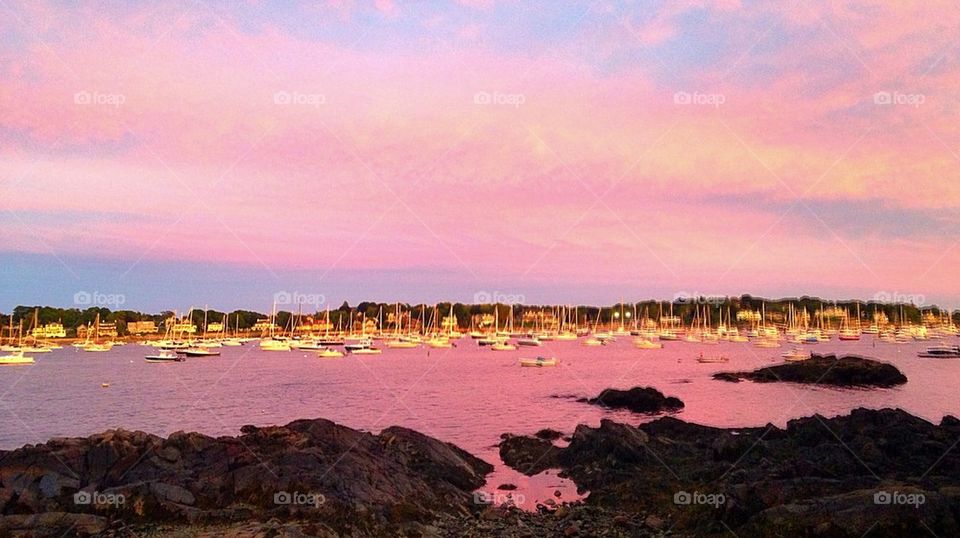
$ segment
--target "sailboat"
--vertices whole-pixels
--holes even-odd
[[[274,302],[271,313],[270,324],[270,337],[260,341],[260,349],[263,351],[290,351],[291,347],[288,341],[278,339],[275,334],[276,320],[276,302]]]
[[[112,349],[112,345],[104,343],[104,344],[99,343],[100,314],[98,313],[95,318],[94,333],[94,338],[92,342],[89,342],[90,333],[89,328],[87,333],[88,343],[85,344],[82,349],[86,352],[107,352]]]
[[[31,364],[35,362],[34,357],[25,356],[22,351],[16,351],[6,355],[0,355],[0,365],[14,365]]]

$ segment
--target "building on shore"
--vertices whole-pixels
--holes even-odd
[[[89,334],[92,338],[94,336],[110,338],[118,336],[118,331],[116,323],[100,323],[99,329],[93,325],[82,325],[77,328],[77,338],[87,338]]]
[[[58,338],[62,338],[66,337],[66,332],[64,326],[59,322],[57,323],[50,323],[33,329],[32,334],[33,337],[43,339]]]
[[[158,333],[158,328],[154,321],[136,321],[127,323],[127,332],[132,335],[137,335],[154,334]]]

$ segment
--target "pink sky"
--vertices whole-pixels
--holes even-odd
[[[646,2],[536,5],[488,0],[453,3],[345,2],[272,9],[255,1],[233,6],[205,2],[106,9],[26,2],[0,4],[0,225],[0,257],[38,259],[63,270],[28,278],[29,270],[4,276],[11,304],[44,299],[45,279],[79,280],[75,287],[133,290],[151,286],[136,271],[118,276],[70,267],[75,259],[105,260],[134,266],[180,260],[203,266],[257,268],[248,285],[282,290],[287,272],[309,272],[311,284],[333,298],[362,298],[366,289],[386,290],[406,301],[437,299],[391,287],[393,273],[448,272],[457,300],[493,286],[506,293],[550,288],[557,295],[540,301],[672,296],[677,293],[821,294],[869,299],[881,292],[919,295],[953,306],[960,304],[951,269],[960,261],[960,207],[958,107],[960,14],[952,4],[931,2],[847,2],[841,7],[802,2],[788,11],[750,2]],[[431,276],[425,275],[412,288],[429,288]],[[336,284],[323,282],[330,273],[345,274]]]

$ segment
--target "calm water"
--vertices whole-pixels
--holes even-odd
[[[726,383],[709,378],[716,371],[750,369],[780,362],[779,354],[790,348],[762,349],[749,344],[723,343],[715,346],[666,341],[662,350],[636,350],[627,336],[605,347],[587,348],[576,342],[546,342],[543,347],[496,353],[465,338],[454,349],[385,350],[381,356],[348,356],[341,359],[319,359],[305,352],[275,353],[261,352],[254,342],[240,348],[223,348],[221,357],[189,358],[185,363],[149,364],[142,359],[152,348],[127,344],[108,353],[88,353],[68,348],[37,356],[35,365],[0,367],[0,448],[8,449],[58,436],[84,436],[118,427],[165,435],[178,430],[197,431],[212,435],[236,435],[243,424],[283,424],[298,418],[324,417],[351,427],[376,432],[391,425],[405,426],[453,443],[497,465],[491,487],[508,480],[537,498],[567,484],[554,477],[523,478],[502,467],[495,446],[502,432],[529,434],[547,426],[570,434],[578,423],[597,425],[604,416],[636,424],[649,419],[623,412],[611,412],[555,396],[594,396],[607,387],[654,386],[666,394],[680,397],[687,406],[678,416],[689,421],[721,427],[784,425],[789,419],[819,413],[832,417],[856,407],[898,407],[935,422],[947,414],[960,415],[957,384],[960,379],[960,361],[916,358],[916,352],[935,341],[901,345],[882,344],[867,335],[861,342],[832,342],[804,347],[819,352],[856,353],[894,363],[910,380],[901,388],[869,391],[816,388],[785,384]],[[520,368],[518,357],[554,355],[562,362],[555,368]],[[732,359],[728,364],[700,364],[694,359],[701,350],[706,355],[722,354]]]

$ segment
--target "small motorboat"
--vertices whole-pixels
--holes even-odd
[[[177,353],[184,355],[188,357],[202,357],[219,356],[220,352],[219,350],[196,347],[186,348],[187,349],[178,350]]]
[[[506,341],[500,341],[490,346],[489,346],[491,350],[496,351],[513,351],[517,349],[517,346]]]
[[[606,345],[604,341],[596,338],[589,338],[583,341],[582,345],[589,347],[594,347]]]
[[[420,343],[399,339],[401,340],[394,340],[388,341],[384,344],[387,348],[396,349],[410,349],[419,347]]]
[[[481,338],[477,340],[477,342],[479,346],[491,346],[499,342],[499,340],[495,338]]]
[[[701,352],[697,358],[697,362],[702,363],[725,363],[729,362],[729,358],[720,355],[716,356],[705,356]]]
[[[799,362],[810,358],[810,354],[802,349],[800,348],[794,348],[786,352],[781,355],[786,361],[791,362]]]
[[[427,345],[432,348],[441,349],[445,349],[455,347],[455,346],[448,338],[444,337],[434,338],[427,341]]]
[[[366,347],[355,349],[350,350],[351,354],[356,355],[378,355],[382,353],[381,349],[372,346],[370,347]]]
[[[88,352],[109,352],[113,346],[109,344],[86,344],[82,349],[83,351]]]
[[[522,338],[517,340],[517,345],[520,346],[533,347],[537,347],[542,346],[542,342],[538,339],[534,337],[535,338]]]
[[[343,347],[348,351],[353,352],[364,349],[370,348],[373,343],[371,339],[366,339],[347,344]]]
[[[290,351],[291,347],[289,343],[284,341],[269,339],[260,341],[260,349],[263,351]]]
[[[637,338],[633,342],[635,348],[641,349],[661,349],[663,346],[663,344],[659,342],[655,342],[644,338]]]
[[[222,341],[222,345],[225,347],[238,347],[243,346],[243,341],[242,341],[238,339],[226,339]]]
[[[938,345],[936,346],[932,346],[923,351],[918,353],[918,357],[927,358],[960,358],[960,346],[952,345]]]
[[[552,357],[539,357],[535,358],[520,358],[520,367],[551,367],[556,366],[557,362],[556,358]]]
[[[323,348],[317,352],[317,357],[322,358],[339,358],[344,356],[343,352],[335,349],[329,348]]]
[[[35,362],[34,357],[25,356],[21,350],[8,355],[0,356],[0,365],[14,365],[31,364]]]
[[[186,359],[175,352],[171,350],[161,350],[158,354],[145,356],[145,361],[149,363],[180,362],[182,362]]]

